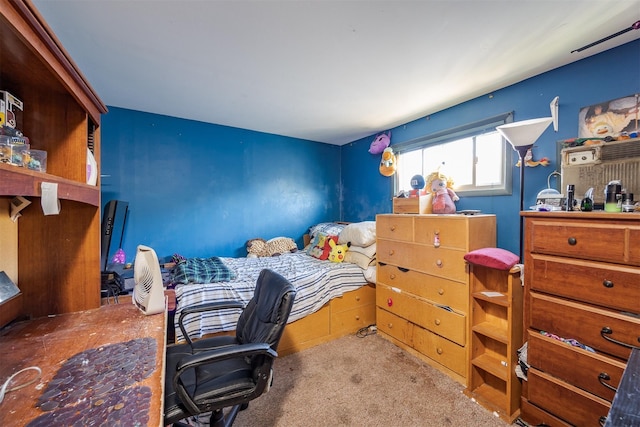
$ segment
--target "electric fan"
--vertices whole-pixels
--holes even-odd
[[[138,245],[134,265],[134,285],[132,301],[145,315],[157,314],[163,312],[165,308],[165,301],[163,283],[158,259],[155,252],[152,248],[142,245]]]

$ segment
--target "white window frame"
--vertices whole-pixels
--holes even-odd
[[[513,121],[513,113],[509,112],[475,122],[460,126],[394,145],[392,147],[399,161],[398,167],[401,168],[401,158],[403,153],[412,152],[437,145],[470,138],[471,148],[475,153],[476,142],[475,137],[491,132],[496,132],[495,127]],[[474,184],[469,186],[456,187],[454,181],[454,189],[458,195],[467,197],[482,196],[512,195],[512,176],[515,157],[513,147],[502,137],[503,148],[501,158],[495,160],[501,169],[502,182],[496,185],[486,186],[476,186],[474,177]],[[406,189],[408,183],[400,183],[397,172],[393,179],[394,194],[398,194],[399,190]],[[434,170],[423,170],[421,175],[426,176]],[[445,164],[444,171],[447,169]]]

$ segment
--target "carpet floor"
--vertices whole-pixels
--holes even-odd
[[[247,409],[238,413],[234,427],[351,426],[439,426],[505,427],[509,425],[463,394],[464,386],[377,335],[372,335],[362,338],[352,335],[301,352],[277,359],[274,366],[274,381],[270,391],[252,402]]]

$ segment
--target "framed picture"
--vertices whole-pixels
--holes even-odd
[[[604,138],[608,136],[616,138],[625,132],[628,134],[640,132],[640,94],[636,94],[581,108],[579,112],[579,117],[578,138]]]

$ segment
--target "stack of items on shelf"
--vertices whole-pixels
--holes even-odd
[[[41,172],[46,172],[46,166],[47,152],[42,150],[31,149],[28,137],[24,136],[22,132],[17,128],[17,121],[14,109],[23,111],[23,102],[8,92],[0,90],[0,163],[4,163],[26,168]]]

